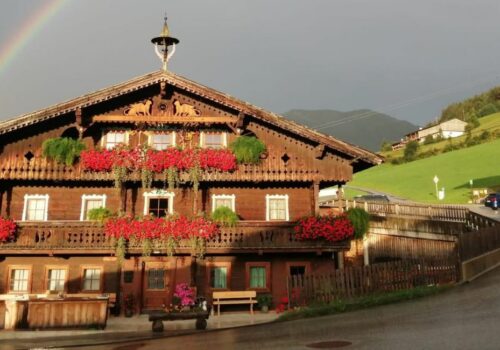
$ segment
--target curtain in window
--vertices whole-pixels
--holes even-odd
[[[250,287],[253,288],[266,288],[266,268],[264,267],[250,267]]]
[[[212,274],[211,278],[212,284],[212,288],[218,288],[223,289],[227,288],[227,268],[225,267],[215,267],[211,270]]]

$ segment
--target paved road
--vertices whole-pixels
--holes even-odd
[[[410,302],[406,302],[343,314],[312,319],[270,324],[261,326],[202,333],[191,335],[101,347],[88,347],[79,349],[147,350],[154,349],[162,350],[233,349],[307,349],[306,344],[323,341],[347,341],[352,343],[342,349],[440,349],[500,349],[500,268],[483,276],[472,283],[457,287],[442,294]]]

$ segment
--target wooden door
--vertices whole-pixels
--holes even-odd
[[[163,309],[163,308],[171,303],[171,293],[170,276],[171,272],[167,262],[145,262],[145,271],[143,290],[143,308],[147,310]]]

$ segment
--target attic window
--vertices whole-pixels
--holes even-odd
[[[121,144],[125,144],[125,146],[128,142],[128,136],[126,132],[123,132],[111,131],[106,133],[105,138],[105,148],[109,150],[114,148],[118,145]]]
[[[33,157],[34,159],[34,154],[30,151],[28,151],[28,152],[24,154],[25,159],[29,162],[30,162]]]
[[[227,146],[227,137],[226,133],[223,132],[219,133],[208,133],[202,132],[200,135],[200,146],[203,148],[209,148],[218,149],[223,148]]]

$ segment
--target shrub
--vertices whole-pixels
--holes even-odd
[[[112,212],[108,209],[106,208],[101,207],[97,208],[94,208],[88,211],[88,219],[102,222],[106,219],[112,216]]]
[[[416,157],[417,152],[419,147],[419,145],[418,141],[414,141],[416,140],[408,142],[404,150],[404,154],[403,157],[405,161],[410,162],[408,161],[413,161]]]
[[[426,145],[434,143],[435,141],[434,137],[431,135],[427,135],[424,140],[424,144]]]
[[[235,155],[238,163],[247,163],[256,164],[260,162],[260,156],[266,151],[266,147],[263,142],[259,140],[255,137],[244,136],[240,136],[234,141],[229,145],[229,147]]]
[[[370,215],[364,210],[360,208],[350,208],[347,212],[347,216],[354,228],[354,238],[359,239],[363,238],[366,233],[368,232],[370,219]]]
[[[76,158],[79,157],[81,152],[85,149],[85,145],[79,140],[68,138],[51,138],[44,141],[42,145],[42,153],[44,157],[55,160],[56,162],[65,164],[69,166],[73,165]]]
[[[492,103],[489,103],[484,106],[478,111],[478,116],[481,117],[482,117],[496,113],[498,111],[496,105]]]
[[[222,225],[227,226],[235,226],[239,220],[239,219],[236,213],[234,212],[229,208],[225,206],[221,206],[214,210],[212,214],[211,215],[211,219],[215,222]]]

